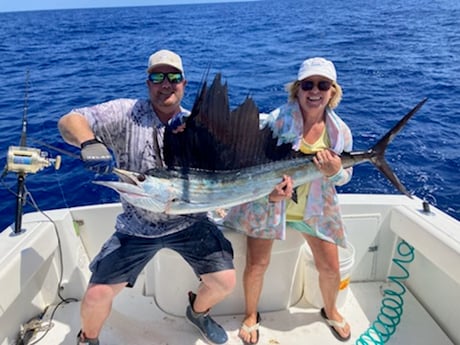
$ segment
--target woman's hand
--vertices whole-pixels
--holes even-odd
[[[272,202],[276,202],[291,198],[292,197],[293,187],[293,181],[291,177],[284,174],[283,179],[280,183],[276,185],[272,192],[269,195],[269,201]]]
[[[313,156],[313,161],[320,172],[324,175],[328,177],[332,176],[339,172],[342,166],[341,160],[340,156],[331,150],[327,149],[318,152],[314,158]]]

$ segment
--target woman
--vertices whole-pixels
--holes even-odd
[[[311,249],[319,275],[319,284],[324,303],[321,314],[330,327],[333,334],[341,341],[349,340],[351,334],[349,325],[337,309],[336,304],[340,281],[338,246],[347,247],[346,236],[341,218],[335,185],[344,185],[351,179],[352,169],[343,169],[339,155],[343,151],[351,152],[352,146],[352,138],[350,129],[337,115],[333,109],[337,107],[342,97],[342,89],[338,83],[335,67],[331,61],[318,57],[305,60],[300,67],[295,81],[287,85],[289,96],[288,102],[270,113],[266,121],[277,138],[279,144],[291,143],[294,150],[314,155],[313,162],[324,177],[297,187],[297,203],[291,200],[286,202],[285,212],[280,211],[283,207],[284,202],[275,202],[283,199],[281,190],[275,188],[269,199],[272,203],[262,200],[231,209],[226,219],[247,233],[247,255],[243,283],[245,293],[246,313],[239,335],[245,344],[256,344],[259,339],[259,327],[260,317],[257,308],[263,284],[263,278],[269,263],[273,239],[284,239],[284,215],[287,227],[301,232]],[[266,218],[259,216],[264,202],[268,209]],[[252,219],[262,219],[262,224],[254,225]],[[241,221],[243,216],[248,221]]]

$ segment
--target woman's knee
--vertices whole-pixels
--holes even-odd
[[[319,274],[330,278],[335,278],[340,277],[340,270],[339,263],[333,262],[328,262],[325,260],[327,262],[322,262],[321,264],[317,265],[316,264],[317,271],[318,269]],[[319,261],[322,259],[318,260]]]
[[[250,260],[249,257],[246,263],[246,270],[254,274],[264,274],[266,270],[267,270],[270,263],[270,257],[266,257],[268,258],[259,258],[255,260],[255,259]]]
[[[249,270],[259,272],[265,272],[268,267],[270,263],[272,246],[273,246],[273,240],[260,239],[248,238],[247,243],[246,266]]]

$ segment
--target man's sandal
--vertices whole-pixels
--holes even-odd
[[[342,329],[347,325],[347,321],[343,318],[341,322],[340,322],[333,320],[328,319],[328,318],[324,310],[324,308],[321,308],[321,312],[320,310],[321,315],[329,326],[331,330],[333,335],[340,341],[344,342],[350,339],[351,335],[351,331],[348,335],[348,336],[344,337],[336,330],[338,329]]]
[[[252,332],[256,331],[256,341],[254,342],[250,342],[252,341],[247,342],[243,340],[244,345],[254,345],[258,343],[259,341],[259,330],[261,319],[260,313],[258,311],[257,316],[257,323],[251,326],[247,326],[246,324],[242,323],[241,329],[248,334],[251,335]]]

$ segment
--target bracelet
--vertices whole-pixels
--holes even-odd
[[[81,143],[80,148],[82,149],[87,146],[93,144],[100,143],[102,142],[95,138],[94,139],[90,139]]]
[[[344,171],[343,167],[341,167],[339,171],[333,175],[328,177],[329,181],[336,183],[342,179]]]

